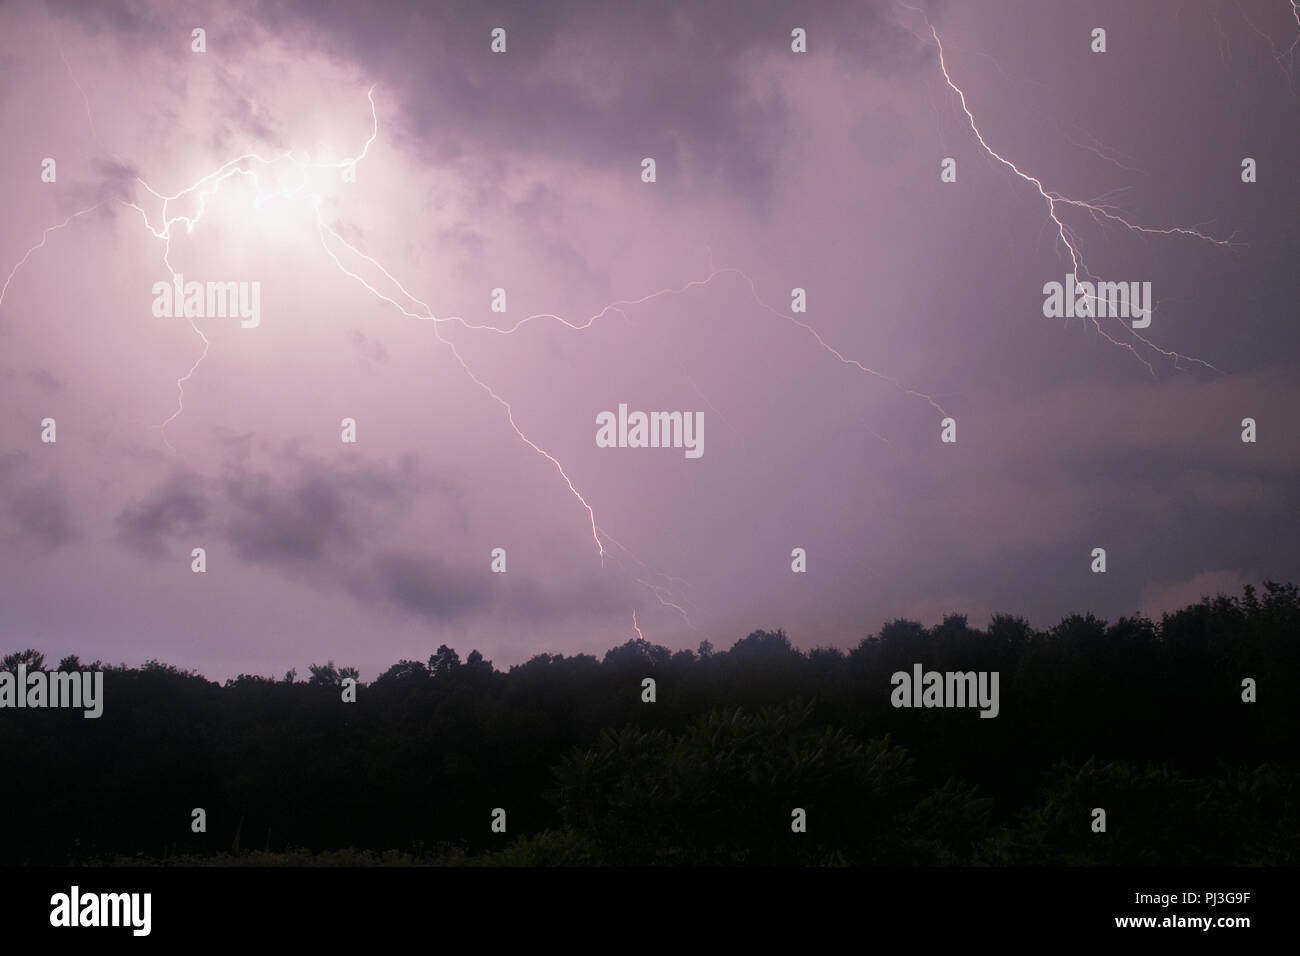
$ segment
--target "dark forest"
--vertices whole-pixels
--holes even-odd
[[[35,649],[9,654],[0,669],[104,670],[104,714],[96,720],[70,710],[6,710],[0,714],[1,805],[11,828],[0,854],[3,864],[438,865],[1293,865],[1300,860],[1300,783],[1296,743],[1300,722],[1300,597],[1294,585],[1270,583],[1237,597],[1218,596],[1154,620],[1071,615],[1045,631],[1003,614],[979,630],[955,613],[933,628],[895,619],[849,650],[796,648],[784,632],[755,631],[726,650],[673,651],[639,639],[611,649],[602,658],[541,654],[503,674],[474,651],[464,659],[443,644],[425,661],[399,661],[344,702],[340,687],[357,672],[331,662],[311,665],[308,678],[241,676],[222,685],[156,660],[137,668],[67,658],[53,666]],[[890,675],[916,665],[939,671],[998,671],[1001,701],[996,719],[981,719],[976,709],[893,707]],[[793,809],[805,811],[806,832],[792,831]],[[192,832],[195,808],[205,810],[206,832]],[[1106,832],[1093,829],[1093,809],[1106,810]],[[655,680],[655,702],[643,701],[643,679]],[[496,809],[504,810],[505,833],[491,828]],[[1254,702],[1242,688],[1248,677],[1258,685]]]

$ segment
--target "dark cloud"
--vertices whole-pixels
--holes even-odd
[[[137,178],[138,172],[133,165],[116,160],[99,160],[96,164],[98,173],[101,177],[100,199],[110,199],[124,202],[133,200],[138,188]]]
[[[478,610],[493,601],[490,576],[486,569],[474,572],[462,566],[455,566],[433,556],[408,553],[388,552],[379,556],[371,570],[369,578],[359,582],[354,591],[365,597],[379,596],[410,612],[423,616],[440,619],[459,617],[472,610]]]
[[[37,457],[25,452],[14,451],[0,454],[0,497],[7,503],[3,513],[6,523],[0,526],[0,538],[18,549],[35,548],[41,551],[52,550],[70,542],[79,536],[69,491],[57,468],[41,468]]]
[[[443,314],[488,321],[486,288],[509,286],[512,307],[581,319],[604,304],[700,278],[704,249],[732,274],[616,312],[581,336],[547,320],[514,337],[450,330],[458,349],[636,557],[597,570],[582,512],[551,465],[518,440],[498,405],[468,378],[428,323],[409,322],[337,270],[314,234],[244,235],[237,209],[214,197],[215,230],[177,238],[174,263],[190,272],[255,258],[301,306],[254,334],[213,326],[212,353],[190,379],[172,454],[149,427],[174,407],[174,382],[197,357],[188,329],[148,322],[138,293],[156,278],[161,247],[116,201],[79,220],[31,257],[0,310],[5,336],[0,391],[13,430],[0,438],[0,531],[16,582],[27,559],[99,517],[126,551],[162,561],[204,545],[230,573],[204,588],[263,646],[352,639],[358,619],[376,626],[374,664],[425,623],[463,628],[501,661],[558,645],[599,651],[637,619],[650,636],[683,646],[699,639],[633,575],[691,593],[692,613],[717,644],[757,627],[787,626],[800,643],[847,643],[896,614],[1011,609],[1044,624],[1073,609],[1111,615],[1178,602],[1217,582],[1296,577],[1297,551],[1294,182],[1280,171],[1296,151],[1295,94],[1269,47],[1296,35],[1285,3],[1244,23],[1227,1],[1184,15],[1177,4],[954,4],[934,21],[987,142],[1056,192],[1103,199],[1149,227],[1197,226],[1235,242],[1230,248],[1179,235],[1129,234],[1113,221],[1057,206],[1093,272],[1109,279],[1152,279],[1158,304],[1150,341],[1215,365],[1157,354],[1117,320],[1103,327],[1138,353],[1115,347],[1086,322],[1045,320],[1040,289],[1071,266],[1040,193],[979,148],[918,14],[892,2],[430,3],[252,0],[197,10],[160,2],[73,4],[0,6],[7,36],[61,37],[103,137],[128,158],[99,166],[61,158],[59,188],[38,190],[32,168],[9,181],[6,269],[68,211],[132,194],[158,219],[134,173],[173,189],[258,139],[277,143],[301,119],[334,150],[369,130],[362,89],[376,82],[380,133],[366,176],[321,206],[328,223]],[[24,138],[94,147],[83,106],[50,41],[6,49],[5,122]],[[591,412],[626,399],[662,408],[708,406],[710,448],[704,461],[593,452]],[[267,442],[362,409],[368,420],[363,447]],[[274,612],[334,614],[329,594],[353,605],[295,637],[273,633]],[[33,445],[46,410],[70,425],[56,457]],[[904,387],[933,395],[960,424],[958,445],[939,445],[936,409]],[[65,548],[67,576],[93,582],[102,551]],[[785,295],[806,286],[814,335],[788,321]],[[1113,53],[1094,57],[1085,41],[1094,23],[1108,24]],[[659,159],[658,189],[638,186],[643,155]],[[59,86],[62,109],[41,111],[38,81]],[[489,573],[488,550],[509,545],[510,573]],[[189,54],[189,28],[209,27],[209,54]],[[809,547],[809,575],[789,574],[793,545]],[[809,56],[788,52],[792,27],[808,29]],[[959,182],[939,183],[938,159],[959,159]],[[177,565],[159,564],[135,586],[155,588]],[[490,54],[488,31],[509,30],[509,53]],[[1237,164],[1258,157],[1260,182],[1241,183]],[[1093,546],[1108,548],[1107,575],[1088,570]],[[1239,440],[1246,415],[1259,420],[1258,443]],[[212,639],[219,667],[243,652]],[[247,569],[274,586],[246,594]]]
[[[358,537],[348,518],[349,503],[335,483],[323,476],[307,476],[289,484],[278,484],[266,474],[225,480],[224,488],[229,514],[225,525],[228,539],[241,559],[256,563],[277,563],[323,560],[339,550],[355,544]]]
[[[106,159],[101,158],[93,161],[89,168],[93,170],[93,177],[69,183],[65,187],[69,203],[69,212],[82,209],[93,204],[102,204],[88,216],[108,221],[119,215],[139,218],[139,212],[123,208],[122,203],[136,202],[142,191],[137,180],[137,168],[132,164],[116,159]],[[67,167],[61,164],[59,169],[60,183],[69,173]]]
[[[613,575],[581,575],[564,583],[542,583],[534,576],[515,569],[503,574],[491,573],[486,556],[478,556],[470,566],[423,551],[385,551],[354,573],[351,591],[367,602],[389,602],[404,611],[430,620],[448,622],[489,611],[503,619],[517,619],[532,625],[576,617],[623,614],[642,597],[624,577]]]
[[[177,473],[147,494],[125,506],[115,519],[118,540],[131,550],[150,557],[163,558],[169,556],[178,540],[191,536],[205,527],[210,510],[205,487],[206,483],[201,477],[188,473]]]
[[[133,51],[150,52],[173,49],[178,59],[193,55],[191,49],[192,29],[205,29],[207,49],[210,53],[237,54],[258,41],[256,3],[203,5],[198,8],[164,1],[87,3],[76,0],[49,0],[44,5],[50,13],[93,37],[107,37]]]
[[[460,486],[444,476],[428,474],[410,455],[394,465],[364,461],[332,462],[309,456],[291,447],[281,449],[262,471],[248,468],[249,435],[226,441],[232,455],[226,472],[220,479],[181,471],[123,509],[116,519],[118,541],[136,553],[160,560],[197,546],[229,548],[241,562],[270,566],[286,577],[319,589],[347,593],[366,604],[386,605],[406,613],[436,621],[461,620],[490,609],[533,621],[623,612],[637,595],[621,576],[582,574],[559,584],[543,584],[535,577],[514,569],[507,575],[491,574],[486,553],[465,561],[460,553],[438,554],[425,547],[393,547],[393,541],[418,496],[434,496],[451,508],[451,519],[463,526]]]
[[[74,0],[50,0],[45,6],[56,16],[73,19],[81,29],[92,35],[112,34],[117,40],[124,36],[154,33],[160,30],[164,22],[157,7],[139,3],[96,3],[88,4]]]
[[[28,373],[31,381],[40,388],[55,392],[62,391],[64,387],[64,383],[45,369],[37,369]]]
[[[261,23],[281,36],[295,37],[305,47],[326,48],[374,76],[386,90],[400,91],[403,121],[428,155],[446,163],[468,154],[535,156],[587,166],[622,169],[635,178],[642,156],[655,156],[661,181],[690,182],[703,191],[722,190],[747,202],[762,202],[772,190],[778,149],[792,118],[780,93],[757,93],[749,84],[764,56],[789,56],[792,28],[808,30],[810,49],[844,58],[853,65],[891,72],[918,61],[916,38],[894,20],[894,7],[837,0],[795,5],[774,0],[703,2],[689,5],[644,2],[541,4],[521,1],[487,6],[477,3],[412,4],[382,1],[361,7],[342,3],[286,2],[261,7]],[[507,53],[496,56],[488,50],[492,28],[507,29]]]
[[[409,507],[415,495],[423,490],[444,494],[455,504],[458,496],[454,485],[445,479],[422,474],[414,458],[408,456],[395,464],[320,460],[305,454],[291,444],[273,454],[273,461],[262,471],[251,469],[252,435],[224,437],[228,457],[224,474],[219,479],[181,471],[122,509],[116,520],[119,541],[140,554],[165,557],[178,539],[202,535],[215,536],[231,546],[241,559],[256,563],[329,567],[389,526]]]
[[[371,339],[358,330],[353,330],[351,334],[350,339],[353,349],[364,359],[380,365],[386,365],[389,360],[389,353],[382,343],[377,340]]]
[[[53,549],[70,542],[75,536],[68,490],[61,480],[53,477],[48,478],[20,489],[11,496],[9,509],[14,528],[21,537],[43,549]]]

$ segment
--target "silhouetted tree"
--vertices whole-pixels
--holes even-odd
[[[440,860],[480,859],[512,863],[808,863],[1296,865],[1300,857],[1300,590],[1267,581],[1239,598],[1219,595],[1151,620],[1138,615],[1109,622],[1081,613],[1040,631],[1021,618],[995,614],[983,630],[954,613],[934,627],[893,619],[846,654],[832,647],[800,651],[782,631],[755,631],[722,653],[701,641],[698,655],[631,640],[602,655],[539,654],[501,674],[475,649],[463,664],[446,644],[425,663],[403,660],[382,672],[362,706],[342,706],[333,689],[357,669],[312,663],[308,682],[243,674],[222,684],[153,659],[136,668],[65,657],[58,669],[105,670],[108,702],[102,721],[48,708],[6,709],[0,717],[0,748],[7,765],[24,768],[0,789],[6,811],[26,824],[7,833],[0,863],[46,863],[158,853],[164,841],[179,853],[209,853],[249,834],[273,833],[275,847],[404,849]],[[890,703],[891,675],[919,663],[931,671],[998,670],[1001,714],[983,721],[970,709],[900,709]],[[211,832],[188,842],[176,833],[175,811],[203,793]],[[499,805],[508,792],[514,842],[505,851],[482,824],[483,808]],[[31,648],[3,657],[2,667],[44,668],[44,655]],[[1113,814],[1106,840],[1093,839],[1087,823],[1094,805]],[[641,679],[652,674],[659,684],[656,704],[641,702]],[[807,834],[788,832],[795,806],[808,813]],[[1241,680],[1258,680],[1259,705],[1243,702]]]
[[[15,671],[19,665],[25,665],[27,671],[43,670],[45,655],[37,650],[28,648],[24,650],[6,655],[0,662],[0,671]]]
[[[461,662],[456,651],[446,645],[440,645],[435,654],[431,655],[428,661],[428,669],[432,676],[436,678],[447,677],[459,669]]]

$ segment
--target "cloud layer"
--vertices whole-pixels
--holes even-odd
[[[168,4],[10,5],[0,11],[0,134],[4,139],[0,273],[18,264],[0,302],[0,542],[0,642],[109,659],[161,658],[220,677],[334,657],[369,674],[445,642],[510,665],[539,652],[599,651],[637,633],[673,647],[729,643],[753,629],[784,627],[800,645],[852,643],[893,616],[1007,610],[1046,624],[1071,611],[1160,613],[1205,591],[1300,575],[1294,484],[1298,461],[1293,178],[1284,172],[1300,146],[1293,83],[1259,31],[1286,45],[1297,30],[1284,11],[1247,23],[1233,5],[1103,4],[1095,10],[829,3],[356,5],[219,3],[202,17]],[[1198,227],[1231,247],[1180,235],[1136,235],[1076,208],[1061,211],[1095,275],[1153,282],[1158,306],[1146,345],[1123,326],[1043,318],[1041,288],[1071,268],[1041,194],[982,150],[943,75],[927,17],[988,143],[1059,193],[1100,202],[1143,225]],[[151,289],[171,268],[189,280],[260,282],[262,324],[154,317]],[[707,451],[597,448],[595,415],[619,407],[704,412]],[[198,221],[162,240],[163,200],[240,155],[239,173],[169,201],[166,210]],[[1105,23],[1111,52],[1091,54],[1087,36]],[[1239,181],[1243,156],[1258,160],[1259,183]],[[1089,572],[1092,548],[1107,548],[1107,574]],[[945,416],[957,420],[957,444],[938,441]],[[790,573],[794,547],[807,549],[808,573]],[[492,549],[507,549],[508,572],[490,572]],[[957,160],[957,182],[940,183],[942,158]],[[190,572],[192,548],[206,549],[208,572]],[[496,26],[508,31],[504,56],[488,49]],[[808,53],[790,51],[793,28],[807,30]],[[338,164],[366,149],[351,183]],[[40,181],[43,158],[57,159],[57,182]],[[58,420],[58,442],[41,442],[44,418]],[[190,52],[194,27],[206,29],[207,53]],[[1245,417],[1257,420],[1258,442],[1239,440]],[[807,313],[791,313],[792,289],[806,290]],[[357,421],[358,443],[341,442],[343,419]],[[643,158],[656,159],[657,182],[641,181]]]

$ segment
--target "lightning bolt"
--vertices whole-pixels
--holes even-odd
[[[379,299],[396,307],[403,315],[432,323],[434,335],[440,343],[447,347],[469,379],[504,409],[508,423],[522,442],[553,465],[569,490],[587,513],[592,537],[603,565],[605,550],[597,524],[594,510],[577,488],[559,460],[531,439],[518,425],[512,405],[473,371],[453,342],[446,338],[438,327],[438,320],[428,305],[415,297],[386,269],[375,260],[350,244],[325,222],[316,203],[315,210],[322,246],[341,272],[359,283]],[[410,302],[420,307],[423,312],[412,312],[389,296],[385,295],[359,275],[346,267],[324,239],[327,233],[351,252],[379,269],[401,292]]]
[[[600,527],[594,509],[558,459],[529,436],[518,423],[512,404],[474,371],[451,339],[446,337],[439,326],[451,322],[469,331],[511,336],[535,320],[550,320],[578,333],[614,311],[628,317],[625,310],[669,295],[682,295],[729,275],[741,279],[758,308],[803,330],[819,348],[843,364],[881,380],[907,396],[922,399],[943,415],[943,407],[931,396],[918,391],[846,354],[831,344],[810,324],[763,301],[751,276],[739,268],[714,268],[709,250],[711,271],[703,278],[631,299],[614,300],[584,321],[574,322],[552,312],[530,315],[506,327],[468,322],[459,316],[436,317],[429,305],[412,294],[386,267],[348,241],[323,218],[320,195],[310,194],[320,245],[341,273],[357,282],[380,301],[397,309],[403,316],[431,323],[436,340],[447,348],[469,380],[500,406],[518,439],[555,469],[567,489],[585,512],[590,535],[603,567],[607,556],[616,560],[635,582],[650,590],[660,605],[679,614],[690,627],[697,630],[685,605],[689,600],[676,594],[675,585],[690,583],[655,570]],[[36,251],[44,247],[52,233],[113,201],[139,214],[146,230],[162,244],[162,261],[175,283],[179,277],[171,262],[174,227],[183,225],[185,234],[192,233],[225,183],[236,177],[247,177],[256,188],[255,208],[272,199],[290,200],[301,197],[307,185],[309,170],[342,169],[362,162],[379,134],[378,118],[373,85],[367,93],[373,128],[359,155],[335,162],[318,162],[291,149],[266,157],[252,151],[229,160],[173,194],[163,193],[137,175],[135,181],[160,204],[156,218],[140,204],[126,199],[103,200],[50,227],[13,267],[0,291],[0,306],[15,276]],[[170,450],[176,451],[165,431],[184,412],[185,389],[211,351],[211,342],[191,316],[186,320],[201,343],[201,350],[187,371],[176,380],[177,405],[170,415],[154,427]],[[296,186],[267,191],[258,173],[286,163],[298,168],[302,174]],[[376,270],[397,292],[390,295],[344,264],[331,241]],[[60,55],[83,100],[93,138],[105,149],[94,122],[89,99],[60,48]],[[173,213],[173,204],[190,197],[198,201],[190,214]],[[642,569],[634,572],[624,563],[624,555]],[[622,555],[608,551],[606,542],[618,548]],[[648,575],[670,584],[647,580]]]
[[[39,241],[30,247],[11,269],[3,285],[0,289],[0,305],[2,305],[11,283],[18,272],[27,262],[34,253],[45,246],[50,234],[66,227],[75,220],[102,207],[106,203],[100,202],[72,214],[61,222],[45,228]]]
[[[1226,248],[1234,246],[1231,239],[1221,240],[1196,229],[1178,226],[1166,227],[1152,227],[1136,224],[1120,214],[1114,205],[1097,200],[1091,201],[1072,198],[1046,188],[1039,178],[1026,172],[991,146],[981,131],[968,104],[966,93],[954,80],[948,68],[942,42],[935,28],[927,19],[926,24],[938,51],[939,66],[947,86],[958,98],[963,113],[971,131],[985,153],[1020,179],[1033,186],[1046,204],[1049,218],[1056,228],[1057,235],[1069,253],[1073,273],[1076,281],[1091,279],[1077,239],[1061,217],[1058,206],[1084,211],[1097,225],[1116,224],[1137,235],[1174,236],[1192,238]],[[1181,361],[1190,361],[1217,372],[1221,371],[1208,362],[1157,346],[1138,332],[1126,326],[1132,336],[1156,352],[1172,360],[1176,369]],[[1130,352],[1156,377],[1155,367],[1130,342],[1118,340],[1107,333],[1095,317],[1085,317],[1106,341]],[[924,15],[917,7],[902,3],[907,8]],[[1098,298],[1090,296],[1095,307]]]
[[[1294,95],[1294,59],[1297,46],[1300,46],[1300,33],[1295,39],[1290,46],[1284,51],[1280,49],[1272,37],[1259,28],[1239,6],[1237,10],[1250,29],[1267,42],[1271,50],[1271,54],[1288,83],[1288,88]],[[1300,0],[1289,0],[1291,10],[1298,27],[1300,27]]]
[[[300,195],[308,181],[307,170],[338,170],[363,161],[378,135],[378,120],[373,86],[366,92],[372,115],[372,133],[357,156],[331,163],[314,162],[309,158],[299,158],[292,149],[284,152],[269,160],[255,153],[247,153],[225,163],[175,194],[163,195],[138,176],[136,180],[151,194],[161,201],[161,228],[154,228],[146,211],[135,203],[121,202],[140,213],[148,230],[164,244],[163,261],[175,284],[178,276],[170,261],[173,225],[184,223],[186,233],[192,233],[203,217],[210,199],[216,195],[225,182],[235,176],[244,176],[251,179],[256,189],[253,207],[258,208],[271,199],[292,199]],[[170,416],[156,427],[169,449],[176,451],[166,436],[166,428],[183,413],[185,384],[191,379],[210,351],[210,341],[191,317],[186,316],[187,321],[202,343],[202,350],[186,374],[177,379],[177,406]],[[287,160],[303,173],[296,187],[268,191],[264,189],[254,168],[246,168],[245,164],[271,168]],[[168,205],[192,193],[198,196],[198,210],[194,216],[168,215]]]
[[[529,315],[505,327],[488,324],[472,323],[459,316],[436,316],[430,305],[415,295],[384,265],[349,242],[325,220],[318,200],[313,203],[321,246],[341,273],[353,279],[377,299],[391,306],[403,316],[432,324],[434,337],[449,350],[468,378],[504,410],[508,424],[522,442],[553,466],[569,491],[586,513],[592,539],[603,565],[609,554],[605,541],[613,543],[644,568],[650,568],[599,526],[594,509],[576,485],[560,461],[526,434],[517,422],[512,405],[472,370],[453,341],[443,335],[439,326],[450,322],[468,330],[506,336],[515,334],[532,322],[544,319],[557,323],[574,332],[584,331],[613,311],[627,316],[624,310],[665,296],[678,295],[709,284],[722,276],[735,275],[743,279],[753,300],[761,309],[800,328],[813,338],[820,348],[841,362],[884,381],[906,395],[923,399],[943,415],[945,411],[933,397],[905,386],[898,380],[845,355],[827,342],[814,327],[790,314],[780,312],[762,299],[752,278],[739,268],[713,268],[705,278],[691,280],[678,287],[661,289],[634,299],[620,299],[608,304],[584,320],[575,322],[551,312]],[[327,240],[332,240],[382,275],[399,295],[387,294],[370,281],[345,265]],[[669,587],[632,575],[633,580],[649,589],[661,605],[678,613],[692,629],[696,629],[685,606],[668,598],[676,596]]]
[[[583,331],[614,311],[627,317],[627,310],[662,297],[683,295],[730,275],[741,281],[758,308],[802,330],[818,348],[842,364],[880,380],[906,396],[926,401],[940,415],[947,414],[935,397],[919,391],[845,353],[829,342],[815,327],[794,314],[776,309],[763,300],[752,277],[738,267],[715,268],[709,250],[710,270],[705,277],[629,299],[614,300],[583,321],[574,322],[554,313],[535,313],[506,326],[472,323],[458,316],[437,317],[430,306],[410,292],[389,269],[345,239],[324,218],[319,194],[310,194],[320,245],[340,273],[356,281],[378,300],[397,309],[403,316],[430,323],[435,340],[446,347],[469,380],[501,408],[507,423],[524,445],[548,462],[585,513],[591,539],[603,566],[608,555],[623,564],[624,555],[643,570],[626,569],[633,580],[649,590],[663,607],[676,611],[692,628],[689,613],[672,586],[647,579],[686,583],[654,570],[601,528],[594,509],[561,462],[521,428],[511,403],[473,370],[454,341],[443,334],[442,325],[452,323],[472,332],[510,336],[538,319],[557,323],[574,332]],[[251,151],[228,161],[177,192],[165,195],[137,175],[136,180],[161,206],[156,221],[142,205],[123,199],[106,200],[82,210],[47,228],[11,270],[0,290],[1,305],[15,276],[39,249],[44,248],[52,233],[113,201],[138,213],[150,234],[162,243],[162,260],[175,282],[179,277],[171,262],[173,228],[182,224],[186,234],[192,233],[225,183],[236,177],[248,177],[256,187],[255,207],[274,199],[291,200],[302,197],[311,170],[338,170],[361,163],[378,137],[379,124],[373,86],[367,92],[372,122],[372,131],[358,155],[334,162],[319,162],[292,149],[267,157]],[[1115,223],[1137,234],[1188,237],[1226,247],[1232,243],[1183,226],[1157,228],[1134,224],[1103,197],[1091,201],[1072,198],[1048,189],[1039,178],[1024,171],[988,143],[968,105],[966,93],[952,78],[938,31],[927,22],[945,82],[958,99],[971,131],[987,154],[1035,189],[1047,205],[1048,216],[1069,253],[1076,281],[1089,274],[1076,238],[1059,213],[1059,208],[1072,208],[1087,214],[1098,224]],[[203,348],[187,371],[176,380],[177,405],[170,415],[154,428],[173,452],[165,430],[184,412],[185,389],[210,352],[211,342],[192,317],[186,319]],[[287,162],[303,173],[295,186],[267,191],[257,174]],[[375,269],[392,288],[388,293],[343,263],[336,246]],[[60,49],[60,55],[83,100],[92,136],[103,146],[95,126],[89,99]],[[1129,350],[1155,375],[1155,368],[1131,344],[1109,336],[1096,319],[1089,317],[1095,329],[1110,343]],[[1159,347],[1130,329],[1135,338],[1177,363],[1187,357]],[[172,213],[173,205],[189,197],[197,198],[197,208],[189,214]],[[1086,148],[1119,165],[1112,152],[1095,142]],[[1300,0],[1290,0],[1292,11],[1300,25]],[[641,634],[634,609],[632,626]],[[607,542],[622,553],[609,552]],[[1208,362],[1191,360],[1212,369]]]

